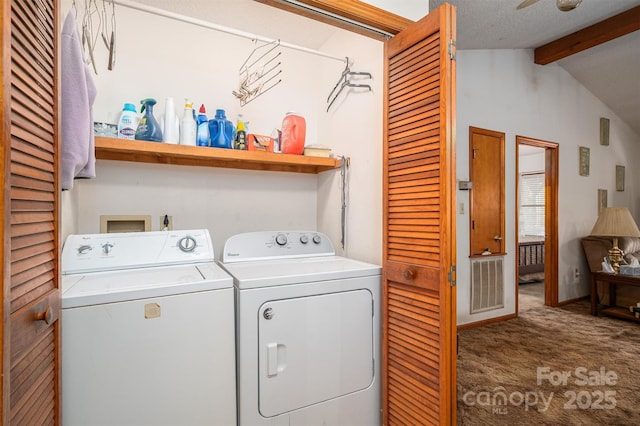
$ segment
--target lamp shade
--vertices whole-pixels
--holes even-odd
[[[640,231],[628,209],[623,207],[610,207],[602,210],[591,232],[591,236],[618,237],[640,237]]]

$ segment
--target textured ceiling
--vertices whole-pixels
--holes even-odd
[[[457,7],[457,45],[459,49],[510,49],[535,48],[639,5],[640,0],[584,0],[574,11],[562,12],[555,7],[555,0],[541,0],[525,9],[515,10],[521,0],[446,0]],[[560,60],[558,64],[568,72],[603,102],[640,135],[640,30],[636,32]],[[445,0],[430,0],[430,10],[437,8]]]

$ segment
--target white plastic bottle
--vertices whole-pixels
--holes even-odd
[[[139,122],[139,118],[136,112],[136,108],[134,104],[129,103],[125,103],[118,123],[118,135],[117,135],[119,139],[125,139],[134,140],[137,127]]]
[[[175,144],[179,144],[179,120],[175,112],[175,107],[173,99],[174,98],[168,97],[165,102],[165,112],[160,121],[160,125],[162,129],[163,133],[163,141],[167,143]]]
[[[194,114],[193,107],[192,103],[185,99],[184,111],[181,122],[180,144],[187,145],[196,146],[196,131],[197,127],[196,122],[194,118]]]

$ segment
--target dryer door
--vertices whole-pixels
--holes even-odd
[[[369,290],[352,291],[265,302],[259,309],[259,410],[263,416],[270,417],[308,406],[367,388],[373,381],[374,362],[373,341],[373,298]]]

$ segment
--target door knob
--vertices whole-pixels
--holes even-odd
[[[403,278],[406,280],[413,280],[415,277],[415,272],[413,269],[409,268],[407,268],[403,273]]]
[[[48,325],[50,325],[53,321],[53,312],[51,308],[47,307],[45,311],[36,313],[35,317],[35,321],[43,321]]]
[[[502,241],[503,239],[503,237],[499,236],[495,235],[497,236],[494,236],[494,240],[497,241]]]

